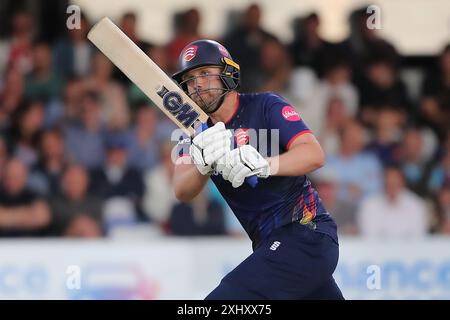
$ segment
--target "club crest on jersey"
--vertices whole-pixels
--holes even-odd
[[[161,86],[157,93],[162,99],[163,107],[171,114],[186,128],[188,128],[193,125],[195,121],[199,118],[200,114],[194,110],[192,106],[184,102],[181,95],[177,92],[168,90],[165,86]]]
[[[288,121],[297,121],[301,120],[300,116],[299,115],[295,109],[291,106],[288,105],[283,107],[281,112],[283,117]]]
[[[248,129],[246,128],[240,128],[234,131],[234,137],[237,145],[238,146],[246,145],[249,141],[249,136]]]
[[[183,58],[186,61],[191,61],[196,55],[198,46],[193,45],[189,47],[184,51]]]

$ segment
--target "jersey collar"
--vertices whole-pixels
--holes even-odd
[[[240,101],[240,94],[238,93],[237,92],[235,104],[235,109],[232,115],[229,119],[224,122],[225,125],[229,124],[235,117],[239,109]],[[214,125],[212,122],[211,118],[208,118],[207,123],[209,128],[210,127]]]

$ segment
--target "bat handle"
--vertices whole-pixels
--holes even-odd
[[[258,183],[258,180],[256,176],[250,176],[245,179],[245,182],[253,188],[255,188]],[[202,123],[202,125],[197,128],[197,133],[201,132],[207,129],[208,127],[207,123]]]
[[[246,183],[250,185],[253,188],[255,188],[258,183],[258,180],[256,176],[250,176],[245,179]]]

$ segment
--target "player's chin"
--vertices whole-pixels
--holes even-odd
[[[205,91],[200,93],[199,98],[204,100],[204,101],[208,103],[214,100],[215,97],[213,96],[211,92],[207,91]]]
[[[213,111],[217,110],[217,106],[218,102],[213,100],[212,102],[207,102],[199,104],[199,105],[203,111],[207,113],[207,114],[211,114]]]
[[[203,107],[211,104],[214,100],[215,99],[208,94],[203,94],[199,95],[195,95],[194,94],[193,99],[199,106]]]
[[[206,101],[198,96],[193,96],[192,98],[195,103],[202,108],[205,106]]]

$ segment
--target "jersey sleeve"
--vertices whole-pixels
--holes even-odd
[[[280,146],[286,150],[290,148],[291,143],[299,136],[306,133],[312,133],[294,107],[288,102],[286,100],[275,94],[270,94],[266,103],[265,114],[266,112],[266,119],[269,129],[278,129],[279,131]]]

